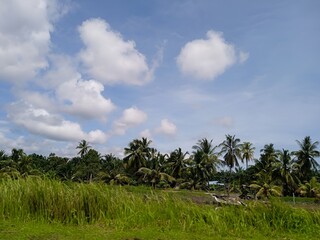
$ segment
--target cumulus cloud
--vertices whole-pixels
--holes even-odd
[[[73,79],[60,84],[56,91],[58,99],[64,103],[64,111],[69,113],[73,115],[78,115],[87,118],[96,118],[105,119],[105,117],[108,113],[112,112],[115,108],[114,104],[112,103],[110,99],[107,99],[101,94],[104,90],[104,86],[100,83],[96,81],[92,80],[85,81],[80,79],[79,80]]]
[[[101,19],[91,19],[84,22],[78,29],[82,40],[86,47],[79,54],[81,60],[86,67],[89,73],[94,78],[106,84],[124,83],[126,84],[141,85],[151,80],[153,70],[149,68],[146,62],[145,56],[137,50],[134,41],[125,41],[119,33],[112,30],[108,23]]]
[[[16,92],[15,93],[18,99],[25,101],[37,108],[41,108],[46,109],[52,112],[57,110],[61,108],[60,107],[47,93],[43,92],[38,92],[30,90],[20,89],[15,89]]]
[[[106,120],[108,115],[115,109],[115,106],[110,99],[103,96],[104,87],[101,83],[94,80],[84,80],[79,72],[77,71],[72,63],[71,59],[65,56],[55,56],[51,58],[51,64],[52,68],[41,78],[37,79],[37,83],[39,86],[38,91],[21,89],[15,89],[17,97],[38,108],[43,108],[51,112],[60,113],[67,113],[73,116],[79,116],[88,119],[93,119]]]
[[[171,122],[167,119],[165,119],[161,120],[160,128],[159,126],[156,130],[157,134],[158,133],[166,135],[171,135],[171,136],[176,134],[177,128],[175,124]]]
[[[152,138],[152,134],[150,130],[148,129],[143,130],[140,134],[140,137],[142,137],[150,139]]]
[[[37,108],[43,108],[50,112],[59,113],[66,113],[72,116],[78,116],[87,119],[98,119],[103,121],[107,120],[108,115],[116,108],[110,99],[105,98],[102,94],[104,90],[104,86],[99,82],[92,80],[73,79],[69,80],[66,79],[65,82],[57,86],[55,90],[42,91],[40,92],[21,89],[16,91],[16,96],[20,99]]]
[[[207,32],[207,39],[197,39],[187,43],[181,50],[177,58],[177,63],[180,70],[183,74],[188,75],[197,79],[209,80],[213,79],[222,74],[238,60],[235,48],[233,45],[226,42],[221,33],[211,30]],[[245,61],[248,56],[242,52],[242,56],[240,53],[240,61]]]
[[[49,51],[50,42],[50,34],[53,30],[52,22],[57,19],[60,6],[56,1],[38,0],[23,1],[17,0],[12,0],[8,1],[0,1],[0,80],[14,81],[17,82],[30,79],[36,75],[38,71],[47,67],[48,65],[46,57]]]
[[[132,107],[124,110],[121,118],[114,122],[113,134],[121,135],[125,134],[126,130],[129,128],[135,127],[136,126],[146,121],[147,119],[147,114],[144,112],[135,107]]]
[[[45,89],[54,89],[65,82],[66,81],[74,79],[79,79],[82,77],[78,70],[77,69],[76,65],[71,57],[64,55],[50,54],[49,59],[50,67],[41,78],[37,79],[37,84]]]
[[[226,128],[230,128],[233,127],[234,123],[234,122],[233,118],[226,116],[224,117],[218,118],[214,120],[214,122],[215,124]]]
[[[95,130],[88,133],[84,132],[81,128],[81,126],[77,123],[66,120],[64,120],[61,116],[49,113],[47,110],[40,108],[36,108],[28,103],[22,102],[17,102],[11,104],[8,108],[8,116],[11,121],[20,126],[24,128],[29,132],[33,134],[42,136],[51,139],[55,140],[72,141],[78,141],[82,139],[87,139],[92,142],[103,142],[107,140],[107,135],[99,130]]]

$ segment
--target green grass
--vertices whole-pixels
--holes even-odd
[[[177,193],[169,192],[140,187],[132,187],[110,186],[103,184],[93,184],[65,183],[37,178],[29,178],[16,180],[0,180],[0,239],[139,239],[271,239],[317,239],[320,231],[320,211],[293,207],[281,201],[274,200],[267,204],[253,201],[249,203],[247,207],[239,206],[232,206],[218,207],[214,205],[196,204],[187,198],[188,192]],[[193,192],[190,197],[199,196],[203,193]]]

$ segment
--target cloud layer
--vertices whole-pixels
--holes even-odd
[[[207,39],[197,39],[189,42],[181,49],[180,53],[177,58],[177,63],[180,70],[183,74],[188,75],[196,79],[211,80],[224,73],[226,69],[232,66],[237,60],[237,56],[235,48],[232,44],[227,43],[224,39],[221,33],[211,30],[207,32]],[[244,61],[248,58],[248,54],[242,53],[239,61]]]

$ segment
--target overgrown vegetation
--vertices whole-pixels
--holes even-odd
[[[316,159],[319,155],[318,142],[313,142],[309,136],[305,137],[301,142],[297,140],[298,146],[297,151],[281,150],[276,150],[273,144],[267,144],[260,151],[259,159],[254,159],[255,148],[252,143],[248,142],[241,143],[240,139],[230,135],[226,135],[226,139],[221,144],[213,145],[213,141],[205,138],[200,140],[194,145],[190,154],[178,148],[167,154],[163,154],[151,146],[151,141],[145,138],[132,140],[124,150],[125,156],[122,160],[111,153],[103,155],[92,148],[87,141],[82,140],[77,147],[79,151],[78,156],[71,158],[60,157],[52,152],[48,157],[36,154],[27,155],[22,149],[12,149],[11,154],[0,151],[0,178],[8,178],[15,179],[30,176],[45,176],[51,179],[88,183],[89,182],[100,182],[115,185],[145,185],[157,188],[201,189],[208,190],[213,187],[208,184],[213,180],[217,181],[215,188],[223,186],[225,193],[235,192],[244,198],[248,196],[260,198],[269,198],[273,196],[300,196],[320,198],[319,175],[318,171],[319,165]],[[244,168],[239,167],[241,161],[248,167]],[[249,166],[250,161],[255,164]]]
[[[212,238],[228,236],[248,238],[251,234],[271,237],[297,233],[297,236],[316,236],[320,230],[320,211],[295,208],[276,200],[272,200],[268,203],[256,201],[249,201],[247,206],[232,206],[216,207],[212,205],[200,205],[181,197],[181,195],[170,192],[139,187],[110,186],[105,184],[94,183],[88,184],[56,181],[37,177],[29,177],[25,179],[12,180],[8,179],[0,181],[0,216],[2,224],[8,221],[20,223],[36,221],[42,224],[46,223],[82,226],[100,224],[103,228],[115,232],[137,231],[141,229],[153,229],[155,235],[168,231],[169,235],[173,232],[188,233]]]

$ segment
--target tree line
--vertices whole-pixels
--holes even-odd
[[[12,149],[11,154],[7,154],[1,149],[0,154],[0,178],[21,178],[29,176],[43,176],[64,181],[91,182],[103,182],[108,184],[133,185],[146,185],[158,188],[198,189],[209,190],[213,188],[225,191],[228,195],[232,192],[238,192],[242,198],[252,195],[263,198],[273,196],[285,196],[292,195],[312,197],[320,197],[320,176],[318,172],[319,165],[316,159],[320,156],[318,149],[319,141],[313,142],[309,136],[305,137],[302,141],[297,141],[297,151],[291,151],[284,149],[275,149],[272,143],[266,145],[261,149],[259,158],[255,159],[255,148],[251,142],[242,142],[234,135],[226,135],[224,141],[218,145],[214,145],[212,140],[205,138],[199,140],[192,148],[192,152],[186,152],[179,148],[165,154],[151,146],[151,141],[146,138],[134,139],[124,149],[124,157],[120,158],[111,153],[102,155],[97,151],[85,140],[80,141],[77,147],[79,151],[77,156],[70,158],[60,157],[53,153],[48,156],[39,155],[35,153],[27,155],[22,149]]]

